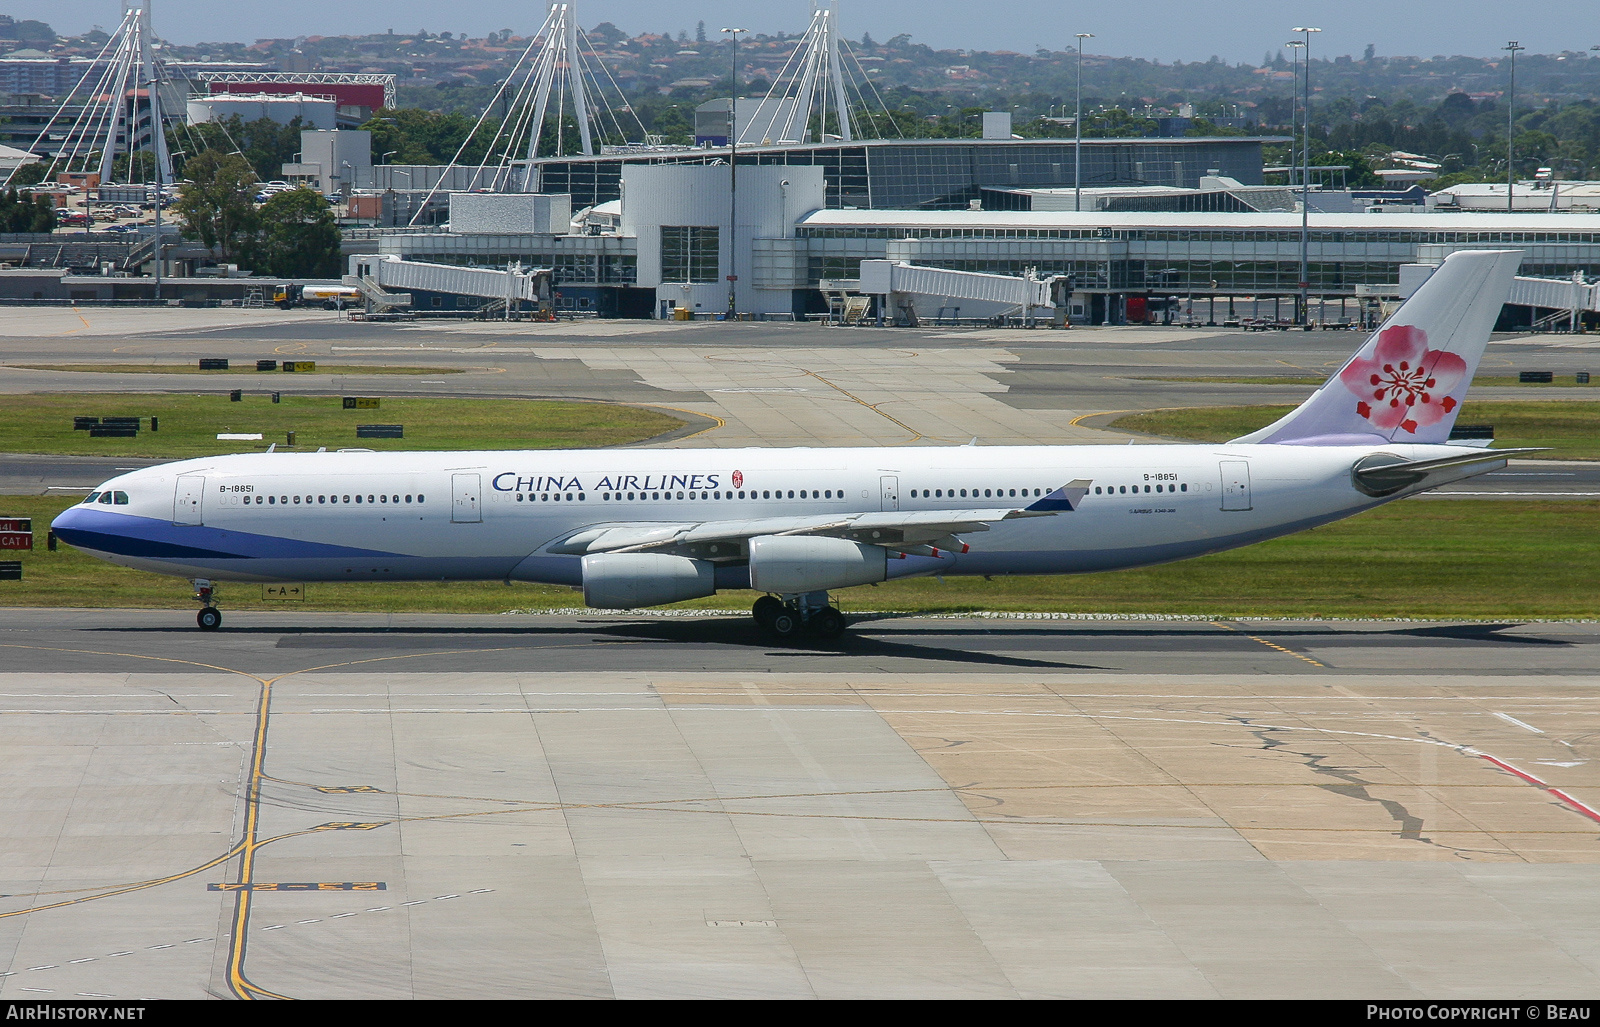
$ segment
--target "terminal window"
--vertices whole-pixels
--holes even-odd
[[[719,228],[708,226],[662,226],[661,231],[661,274],[663,282],[701,284],[712,284],[719,280]]]

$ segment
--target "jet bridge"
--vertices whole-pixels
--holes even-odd
[[[1600,282],[1590,284],[1580,272],[1566,278],[1553,278],[1518,276],[1513,279],[1506,301],[1506,305],[1527,307],[1548,313],[1536,317],[1535,326],[1550,326],[1566,318],[1571,329],[1576,329],[1585,313],[1600,313]],[[1438,265],[1428,264],[1401,265],[1401,298],[1407,297],[1431,275]]]
[[[916,266],[898,261],[869,259],[860,261],[860,294],[878,296],[880,317],[914,326],[931,313],[941,318],[947,311],[966,312],[967,318],[1018,315],[1029,319],[1044,311],[1059,323],[1071,291],[1068,279],[1063,276],[1041,278],[1031,273],[1026,278]]]
[[[529,308],[542,311],[550,309],[552,297],[550,269],[522,269],[518,264],[506,269],[474,268],[405,260],[395,255],[362,255],[350,257],[351,284],[361,289],[371,306],[377,308],[398,306],[404,303],[396,294],[421,292],[479,299],[481,307],[504,311],[509,318],[514,311]]]

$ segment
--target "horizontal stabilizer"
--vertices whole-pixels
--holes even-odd
[[[1458,455],[1422,460],[1408,460],[1389,454],[1378,453],[1361,458],[1352,469],[1353,482],[1365,494],[1376,497],[1386,496],[1426,482],[1431,478],[1441,477],[1440,472],[1451,470],[1464,470],[1470,473],[1451,476],[1448,481],[1495,469],[1494,464],[1504,465],[1509,457],[1544,451],[1541,447],[1497,450],[1476,450]],[[1444,484],[1443,480],[1432,484]]]

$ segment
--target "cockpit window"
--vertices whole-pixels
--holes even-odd
[[[103,505],[110,505],[113,501],[113,493],[110,491],[101,492],[98,502]]]
[[[115,505],[128,505],[130,501],[128,493],[121,491],[114,492],[114,501]]]
[[[84,504],[90,504],[96,502],[101,494],[98,490],[90,493],[82,502]]]

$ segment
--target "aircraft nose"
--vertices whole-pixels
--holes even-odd
[[[59,533],[63,529],[69,529],[82,525],[84,518],[82,504],[67,508],[56,516],[51,523],[51,528]]]
[[[58,538],[70,544],[77,545],[91,525],[95,511],[90,507],[80,504],[69,508],[56,516],[51,523],[51,528]]]

